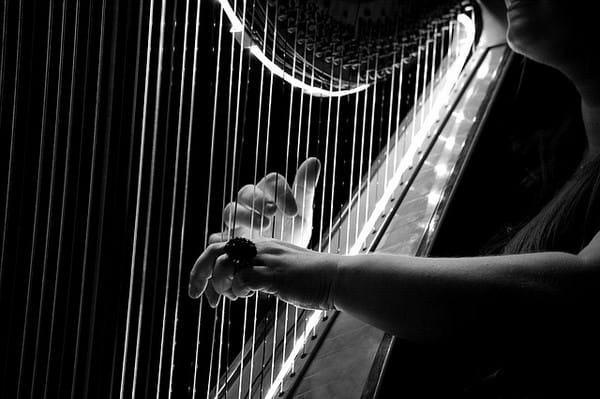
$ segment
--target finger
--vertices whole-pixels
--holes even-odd
[[[232,230],[230,229],[224,230],[220,232],[214,233],[210,235],[208,240],[208,244],[225,243],[232,237],[251,237],[250,231],[248,228],[241,226],[236,226],[236,228]]]
[[[199,257],[194,265],[190,274],[190,279],[188,291],[189,296],[195,299],[202,295],[207,285],[207,280],[212,276],[213,268],[216,258],[222,254],[223,254],[225,243],[210,244],[203,253]]]
[[[225,242],[228,240],[229,235],[227,231],[221,231],[223,232],[214,233],[209,236],[208,242],[209,244],[213,244]]]
[[[221,294],[224,296],[228,299],[232,301],[234,301],[238,299],[238,296],[237,296],[233,293],[231,289]]]
[[[260,188],[255,185],[246,185],[239,190],[237,200],[241,204],[258,213],[265,216],[272,216],[277,210],[277,206]]]
[[[284,177],[277,173],[271,173],[264,177],[257,185],[269,199],[275,203],[278,209],[280,209],[286,216],[295,216],[297,213],[297,204],[291,188]]]
[[[235,279],[239,281],[235,284],[250,290],[258,290],[272,294],[277,294],[277,288],[275,282],[275,275],[272,269],[264,266],[256,266],[241,270],[236,274]]]
[[[225,208],[223,212],[223,218],[225,225],[229,228],[235,228],[244,227],[250,229],[259,229],[268,227],[270,223],[270,218],[253,211],[247,207],[236,202],[230,202]]]
[[[205,295],[209,304],[212,308],[216,308],[218,306],[220,298],[220,295],[215,291],[211,281],[210,280],[205,291]]]
[[[321,165],[320,161],[316,158],[312,157],[304,161],[300,166],[297,171],[293,186],[293,190],[299,209],[300,216],[304,215],[308,209],[312,209],[315,191],[318,181],[320,175]]]
[[[223,294],[230,290],[235,270],[235,266],[227,254],[222,254],[224,255],[219,256],[215,262],[215,264],[212,279],[212,284],[215,290],[219,294]]]
[[[246,297],[250,296],[253,291],[243,283],[242,278],[241,280],[238,276],[239,272],[234,275],[234,278],[232,282],[232,286],[231,290],[233,294],[234,295],[238,297]]]

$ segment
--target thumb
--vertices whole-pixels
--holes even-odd
[[[300,166],[297,171],[292,190],[295,196],[299,211],[298,212],[300,216],[306,214],[308,209],[312,209],[313,205],[315,190],[320,175],[321,165],[320,161],[316,157],[312,157],[305,160]]]

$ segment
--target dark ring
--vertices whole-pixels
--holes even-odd
[[[231,259],[238,269],[241,268],[246,268],[251,266],[253,261],[257,254],[256,245],[252,241],[242,237],[236,237],[229,240],[224,247],[224,251]]]

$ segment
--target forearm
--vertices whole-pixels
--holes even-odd
[[[572,317],[579,317],[569,309],[575,306],[582,312],[591,300],[593,285],[598,280],[595,272],[590,272],[578,256],[561,253],[543,253],[524,255],[468,258],[423,258],[377,254],[364,255],[340,258],[334,296],[335,306],[373,325],[408,339],[442,341],[446,340],[485,341],[497,339],[509,340],[526,339],[551,330],[558,333],[566,325],[574,327]]]

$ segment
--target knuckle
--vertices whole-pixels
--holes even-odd
[[[209,255],[216,255],[219,251],[220,246],[219,243],[212,243],[207,246],[206,251]]]

